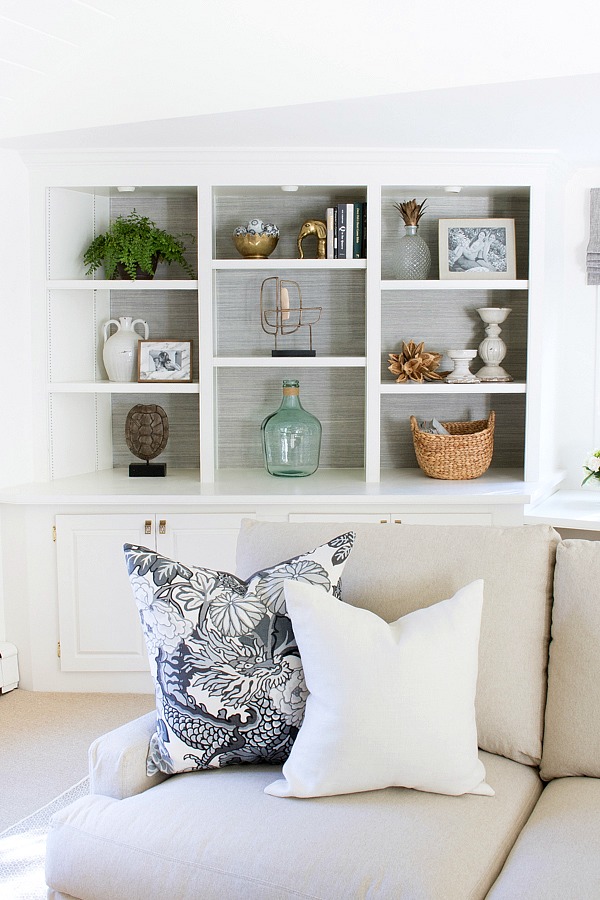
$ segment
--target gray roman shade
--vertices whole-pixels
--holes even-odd
[[[596,285],[600,284],[600,188],[592,188],[590,194],[590,233],[587,251],[587,281],[588,285]]]

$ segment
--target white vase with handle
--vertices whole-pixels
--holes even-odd
[[[148,324],[143,320],[130,317],[121,317],[117,320],[113,319],[106,322],[103,327],[104,338],[103,359],[109,380],[115,382],[132,382],[137,381],[138,342],[141,335],[134,329],[138,325],[143,326],[144,340],[148,340],[149,332]],[[117,330],[110,336],[110,325],[115,325]]]

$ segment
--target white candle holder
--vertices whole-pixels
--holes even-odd
[[[501,332],[499,325],[504,322],[512,308],[485,307],[477,309],[478,314],[486,325],[485,331],[486,337],[479,346],[478,352],[485,365],[476,373],[481,382],[509,382],[514,380],[500,364],[506,355],[507,349],[505,343],[499,336]]]
[[[470,363],[477,355],[477,350],[460,349],[462,350],[452,349],[447,351],[448,357],[453,361],[454,365],[453,371],[446,377],[446,382],[453,384],[464,384],[479,383],[480,379],[470,371],[469,367]]]

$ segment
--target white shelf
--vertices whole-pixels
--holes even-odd
[[[536,486],[524,483],[522,469],[490,469],[479,478],[468,481],[447,481],[427,478],[419,469],[384,470],[380,483],[367,483],[362,468],[338,469],[321,468],[308,478],[273,478],[263,468],[218,470],[213,484],[201,483],[198,470],[170,469],[165,478],[129,478],[127,468],[112,468],[88,474],[0,489],[0,502],[19,505],[40,504],[56,505],[62,503],[87,505],[140,504],[148,507],[169,504],[215,507],[236,504],[239,509],[267,505],[287,510],[292,503],[296,506],[303,503],[321,508],[349,505],[358,512],[367,507],[417,504],[431,507],[450,502],[454,505],[469,506],[510,505],[530,502]]]
[[[317,270],[330,269],[366,269],[366,259],[256,259],[241,259],[217,259],[212,261],[212,269],[219,270],[286,269],[295,269],[302,270],[313,269]]]
[[[176,393],[199,394],[199,383],[178,383],[168,382],[122,383],[103,381],[101,382],[73,382],[49,383],[47,387],[48,393],[76,393],[121,394]]]
[[[364,470],[356,468],[340,469],[320,467],[314,475],[306,478],[275,478],[262,469],[217,469],[213,491],[215,496],[252,497],[255,501],[282,504],[302,498],[312,502],[320,501],[322,505],[341,504],[346,499],[359,508],[385,500],[400,504],[414,503],[432,505],[449,501],[465,505],[529,503],[534,487],[523,482],[523,471],[519,469],[489,469],[479,479],[455,481],[430,479],[419,468],[395,469],[382,469],[380,482],[366,482]],[[202,486],[204,491],[210,486]]]
[[[380,394],[448,394],[452,393],[459,394],[525,394],[527,388],[524,382],[495,383],[495,382],[467,384],[451,384],[444,382],[430,382],[432,383],[381,384],[380,389]]]
[[[302,356],[286,357],[230,357],[214,357],[213,366],[217,368],[223,367],[274,368],[306,367],[311,368],[347,368],[352,367],[363,368],[366,364],[366,357],[342,357],[328,356],[306,357]]]
[[[381,280],[381,291],[447,291],[492,290],[496,291],[505,290],[513,290],[524,291],[528,290],[529,284],[528,280],[480,279],[471,280],[467,279],[431,280]]]
[[[528,523],[542,523],[551,525],[558,528],[566,528],[596,531],[600,532],[600,491],[592,488],[577,490],[560,490],[536,505],[526,507],[524,520]]]
[[[164,279],[142,280],[102,280],[80,279],[67,280],[63,279],[53,279],[46,282],[47,290],[84,290],[147,291],[198,291],[198,281],[190,279],[174,279],[170,280]]]

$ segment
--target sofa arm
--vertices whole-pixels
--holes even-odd
[[[120,800],[143,792],[169,777],[161,773],[151,776],[146,775],[146,760],[150,738],[156,727],[156,712],[151,712],[97,738],[90,747],[88,755],[90,779],[90,792]]]

